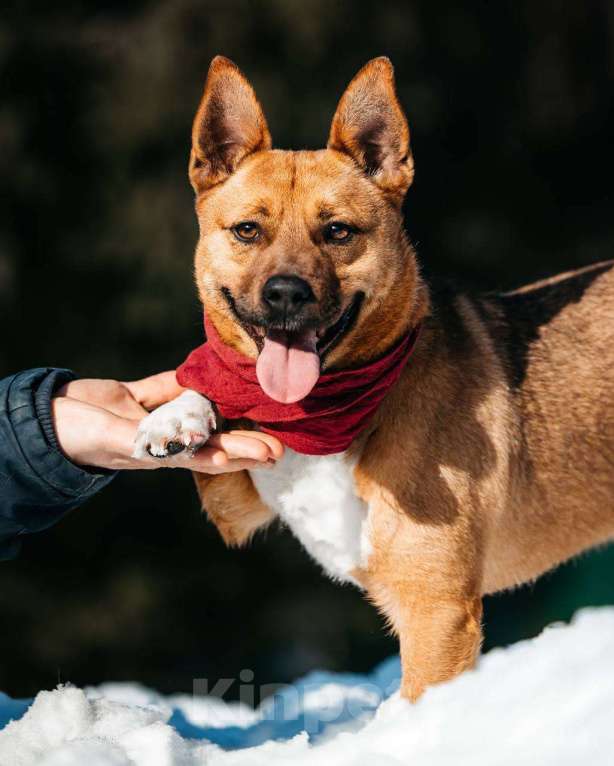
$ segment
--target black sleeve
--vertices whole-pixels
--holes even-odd
[[[0,381],[0,559],[12,558],[19,552],[21,535],[42,530],[54,524],[66,513],[82,504],[112,480],[115,473],[96,469],[87,470],[70,462],[59,449],[52,423],[50,405],[53,394],[60,386],[76,377],[71,371],[63,369],[38,368],[15,374]]]

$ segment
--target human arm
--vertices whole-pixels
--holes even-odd
[[[0,559],[14,557],[20,549],[20,537],[24,534],[39,531],[52,525],[66,513],[86,501],[112,480],[114,473],[103,470],[88,470],[68,460],[59,448],[53,426],[51,406],[52,398],[57,389],[74,378],[74,373],[65,369],[38,368],[17,373],[0,381]]]
[[[18,552],[21,535],[48,528],[68,512],[82,504],[110,482],[118,469],[154,469],[164,467],[181,467],[208,473],[236,471],[265,464],[281,455],[283,449],[277,440],[264,434],[238,432],[216,435],[191,459],[185,454],[163,461],[148,459],[138,460],[132,457],[134,439],[139,421],[154,407],[181,392],[171,372],[127,384],[106,380],[89,379],[78,380],[71,371],[44,368],[21,372],[0,381],[0,558],[11,558]]]

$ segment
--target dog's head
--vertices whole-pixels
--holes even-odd
[[[226,344],[257,360],[258,379],[267,394],[278,401],[295,402],[308,394],[323,369],[355,367],[381,354],[416,320],[422,301],[414,254],[404,235],[400,204],[414,176],[407,121],[396,97],[392,66],[386,58],[373,59],[355,76],[341,99],[333,119],[327,149],[318,151],[273,151],[266,121],[251,85],[235,65],[223,57],[214,58],[193,127],[190,178],[195,191],[200,237],[196,253],[196,277],[206,312]]]

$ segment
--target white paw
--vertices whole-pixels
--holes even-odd
[[[196,392],[188,390],[175,399],[154,410],[140,422],[135,440],[133,457],[139,459],[150,457],[164,458],[188,450],[192,455],[208,440],[216,425],[215,413],[209,400]]]

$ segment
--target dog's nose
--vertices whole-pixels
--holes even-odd
[[[306,303],[315,301],[315,296],[308,282],[297,276],[283,275],[275,275],[267,280],[262,291],[262,299],[272,313],[276,316],[289,318],[297,315]]]

